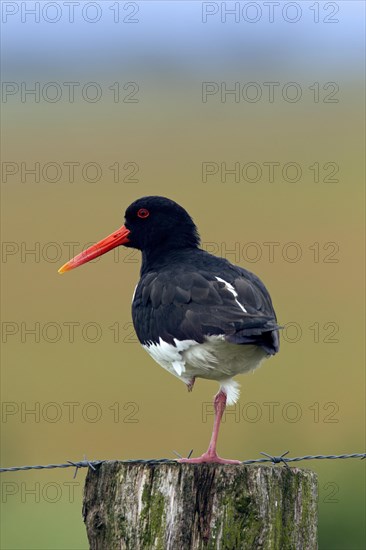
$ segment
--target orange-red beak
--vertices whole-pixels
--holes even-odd
[[[116,247],[129,242],[128,236],[130,232],[124,225],[121,228],[76,256],[61,267],[58,271],[60,274],[73,269],[90,261],[102,255]]]

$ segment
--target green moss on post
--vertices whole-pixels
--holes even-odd
[[[308,470],[270,466],[244,465],[239,466],[207,464],[196,465],[152,462],[147,464],[139,462],[126,463],[116,461],[103,463],[97,471],[89,470],[86,480],[83,512],[91,550],[250,550],[254,549],[275,550],[294,550],[298,549],[315,550],[317,546],[317,481],[316,474]]]

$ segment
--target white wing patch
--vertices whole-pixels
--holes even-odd
[[[234,297],[236,302],[243,312],[247,313],[247,311],[243,305],[237,300],[238,294],[235,289],[231,284],[219,277],[215,277],[218,281],[224,283],[227,290],[232,293]]]

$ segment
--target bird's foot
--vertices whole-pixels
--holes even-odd
[[[195,382],[195,377],[193,377],[193,378],[189,380],[190,381],[186,384],[187,386],[188,392],[192,392]]]
[[[219,457],[216,453],[212,453],[206,452],[202,456],[195,458],[182,458],[177,461],[183,463],[189,463],[193,464],[208,463],[229,464],[233,464],[238,465],[242,463],[237,460],[226,459]]]

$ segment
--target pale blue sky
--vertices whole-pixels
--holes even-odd
[[[275,7],[275,22],[269,23],[268,8],[261,2],[254,3],[261,6],[262,16],[257,23],[249,23],[242,19],[236,24],[232,15],[223,25],[219,13],[209,17],[206,24],[202,24],[202,2],[137,2],[140,11],[132,17],[140,21],[134,24],[114,23],[111,7],[116,3],[108,1],[99,2],[102,17],[97,23],[87,23],[81,16],[81,7],[88,2],[80,2],[80,6],[75,6],[75,23],[68,23],[68,10],[62,1],[58,2],[61,18],[57,23],[50,23],[41,18],[40,23],[35,23],[33,16],[28,15],[26,24],[21,22],[21,4],[31,8],[36,2],[2,2],[2,10],[19,8],[18,13],[9,16],[3,26],[3,76],[53,74],[60,78],[69,74],[98,74],[143,68],[146,77],[149,65],[152,71],[197,73],[204,78],[214,74],[234,71],[242,80],[265,70],[269,78],[276,78],[279,72],[292,74],[294,78],[310,73],[312,78],[324,75],[326,80],[332,79],[332,73],[347,75],[360,73],[364,53],[363,34],[365,12],[364,1],[319,2],[320,23],[314,23],[314,10],[309,9],[315,2],[297,2],[303,14],[297,23],[285,22],[280,12],[288,2],[281,2],[279,7]],[[331,15],[329,4],[337,4],[340,9],[333,17],[339,19],[338,23],[322,23],[323,18]],[[121,18],[135,9],[121,2]],[[50,19],[57,12],[49,8]],[[229,8],[236,2],[227,2]],[[294,12],[289,11],[289,16],[293,17]],[[41,7],[48,2],[39,2]],[[242,7],[249,2],[240,2]],[[91,17],[97,12],[90,11]],[[254,10],[248,14],[254,16]]]

